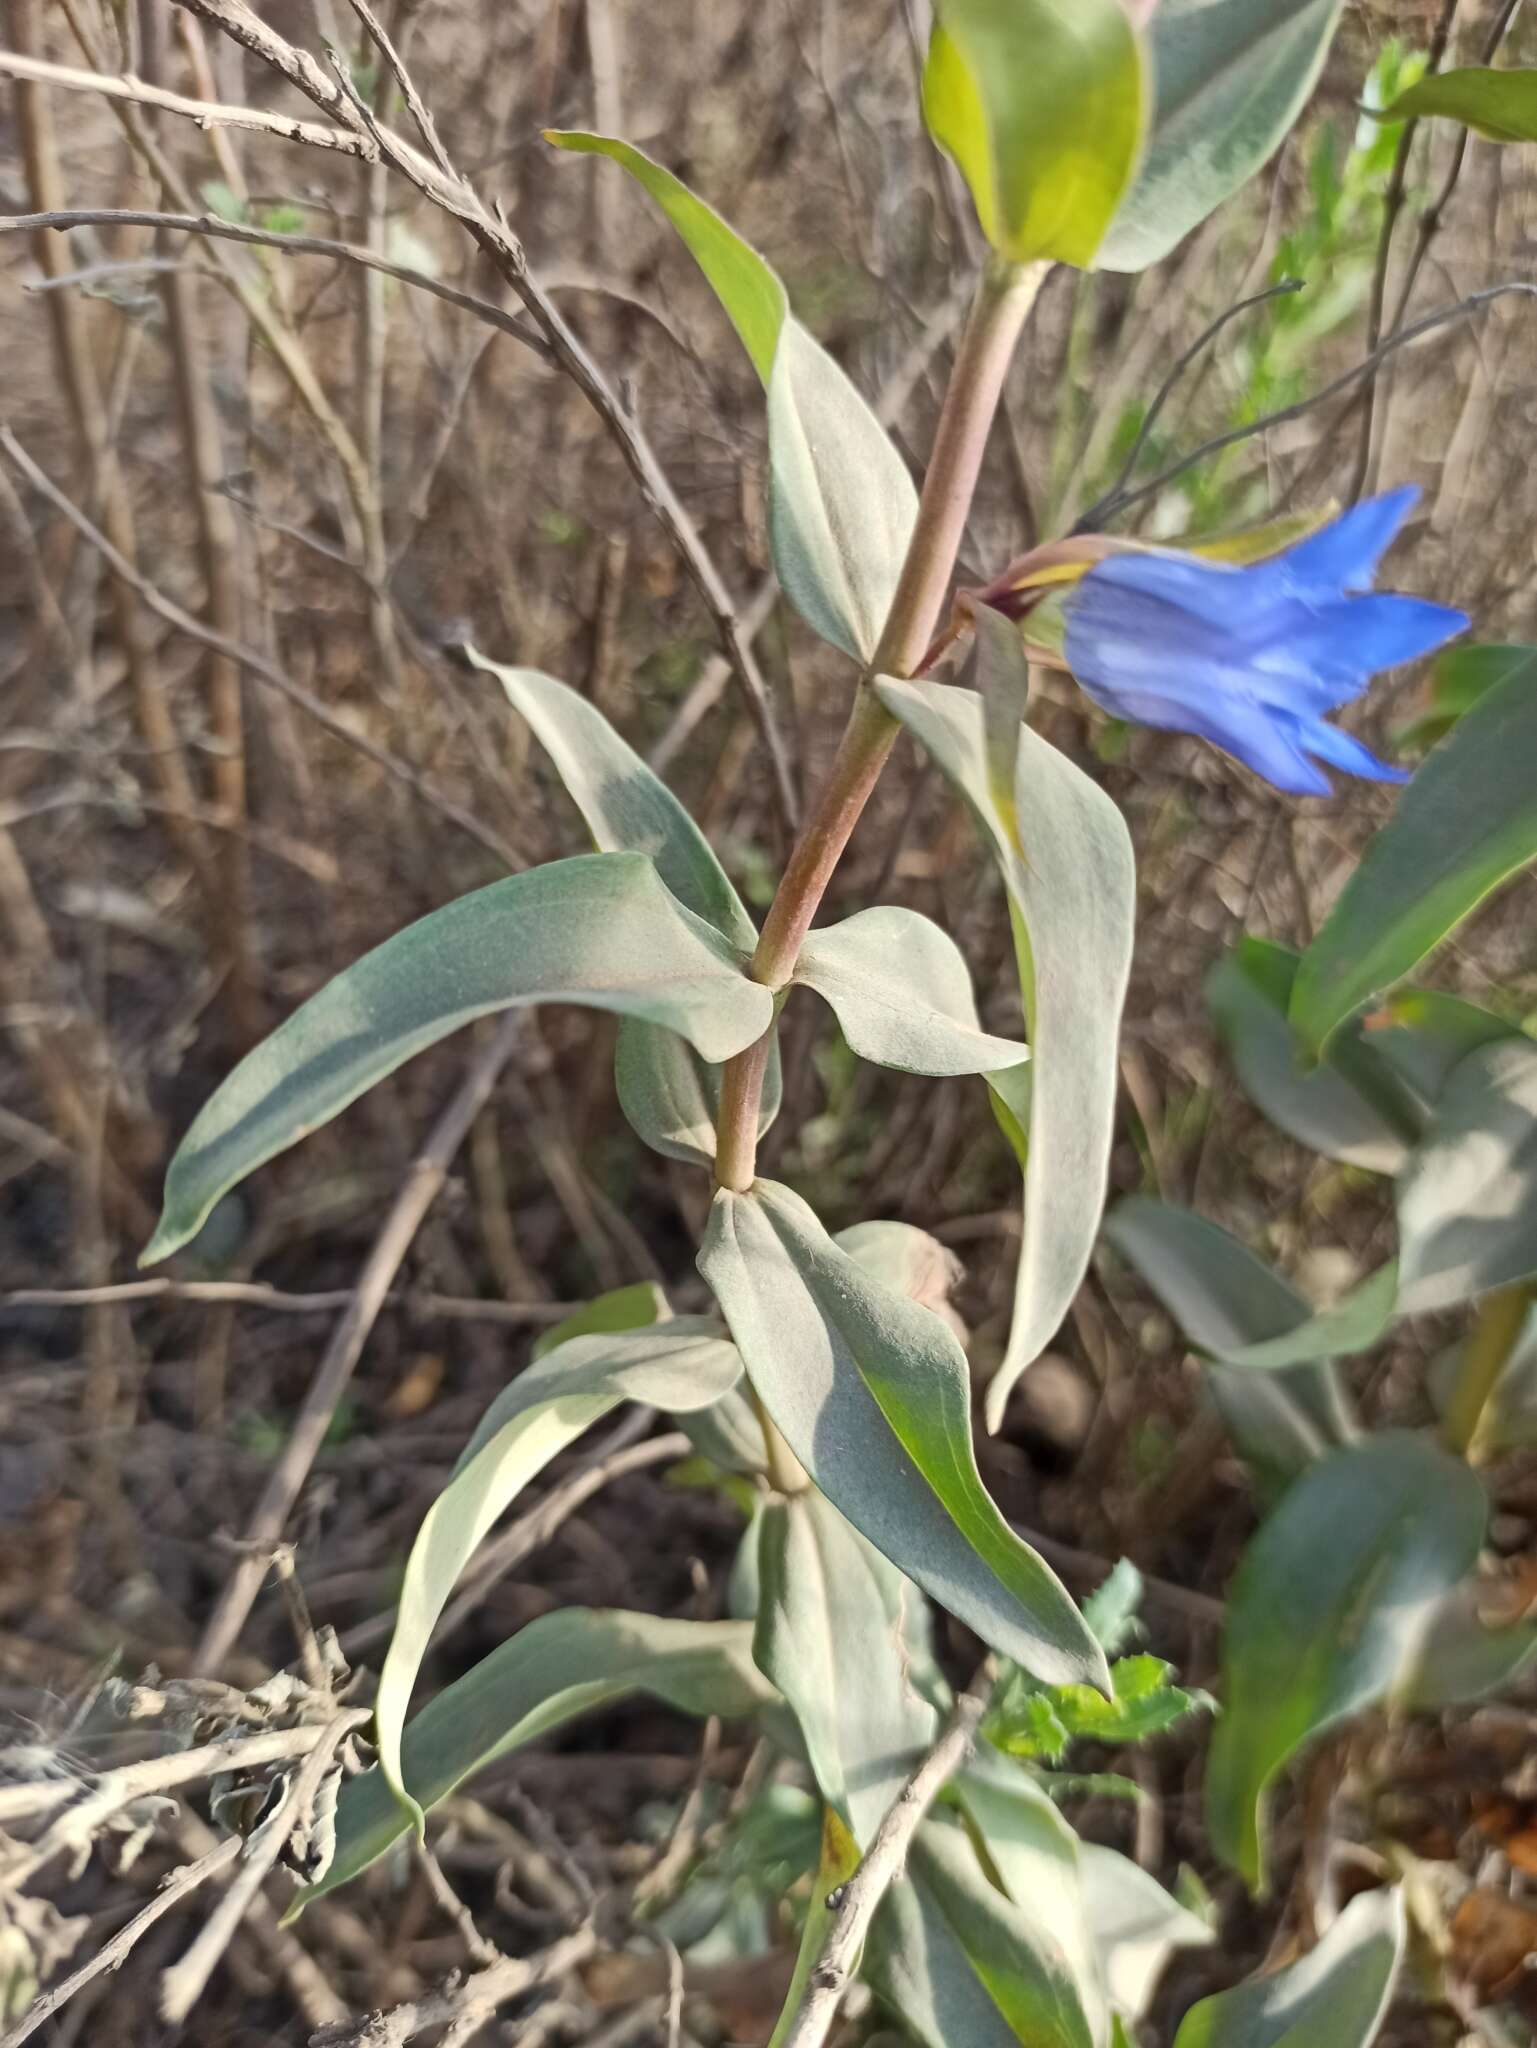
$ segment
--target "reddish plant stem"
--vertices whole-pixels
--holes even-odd
[[[950,584],[989,434],[1013,351],[1049,266],[992,263],[981,278],[951,374],[911,541],[879,645],[860,685],[827,782],[795,846],[763,926],[750,971],[755,979],[776,991],[787,985],[824,894],[901,728],[869,686],[874,675],[910,676],[918,669],[935,633]],[[751,1186],[755,1171],[759,1109],[772,1032],[729,1062],[722,1085],[716,1167],[717,1185],[741,1191]]]

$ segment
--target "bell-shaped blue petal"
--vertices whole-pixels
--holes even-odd
[[[1331,785],[1317,762],[1372,780],[1404,779],[1354,738],[1324,723],[1322,715],[1356,698],[1375,674],[1433,651],[1467,627],[1465,614],[1424,600],[1369,590],[1378,563],[1417,499],[1412,488],[1364,502],[1293,547],[1243,569],[1172,551],[1114,553],[1090,569],[1065,601],[1065,659],[1085,692],[1111,714],[1153,727],[1190,733],[1221,747],[1281,789],[1298,794],[1327,794]]]

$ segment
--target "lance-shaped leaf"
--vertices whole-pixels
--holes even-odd
[[[923,1599],[914,1585],[856,1531],[815,1488],[770,1503],[760,1518],[756,1661],[796,1713],[818,1789],[865,1848],[911,1771],[938,1733],[938,1712],[913,1684],[907,1639],[911,1608]]]
[[[401,1736],[412,1690],[435,1623],[473,1552],[518,1493],[551,1459],[626,1398],[681,1412],[703,1409],[732,1391],[741,1371],[739,1356],[706,1318],[674,1318],[652,1328],[573,1337],[530,1365],[490,1406],[422,1523],[407,1562],[392,1639],[381,1673],[375,1711],[380,1767],[408,1807],[412,1805],[401,1764]]]
[[[718,1190],[698,1264],[720,1303],[754,1389],[800,1462],[847,1519],[895,1565],[992,1645],[1043,1679],[1109,1685],[1103,1652],[1054,1573],[1009,1528],[978,1475],[970,1430],[970,1380],[964,1352],[941,1318],[881,1285],[829,1237],[810,1208],[787,1188],[761,1178],[747,1194]]]
[[[874,414],[844,372],[790,313],[782,283],[767,263],[708,206],[665,169],[623,141],[587,132],[549,130],[547,138],[561,148],[604,155],[624,167],[667,214],[731,318],[767,390],[770,464],[770,531],[775,570],[786,595],[819,634],[861,662],[875,653],[917,514],[917,495],[907,469]]]
[[[1296,120],[1321,71],[1343,8],[1343,0],[1159,0],[1147,27],[1155,95],[1149,139],[1140,171],[1105,240],[1098,259],[1104,268],[1134,272],[1155,263],[1262,167]]]
[[[1070,1961],[1045,1924],[1018,1906],[991,1883],[961,1827],[933,1818],[918,1828],[905,1880],[888,1893],[872,1926],[864,1970],[874,1990],[924,2048],[1088,2048],[1095,2048],[1095,2035],[1081,2002]]]
[[[1038,1924],[1055,1946],[1069,1972],[1093,2042],[1104,2043],[1109,2033],[1109,2008],[1082,1881],[1082,1842],[1035,1778],[1018,1764],[1007,1761],[985,1740],[954,1784],[956,1799],[979,1839],[985,1862],[1017,1908]]]
[[[1289,949],[1248,935],[1218,961],[1204,985],[1208,1007],[1246,1093],[1277,1127],[1325,1156],[1383,1174],[1397,1173],[1424,1126],[1423,1106],[1378,1044],[1378,1036],[1353,1027],[1336,1035],[1322,1064],[1310,1060],[1288,1023],[1288,1008],[1299,957]]]
[[[724,1061],[762,1035],[772,1017],[772,997],[748,978],[732,946],[668,893],[650,860],[635,853],[588,855],[534,869],[469,894],[416,922],[342,972],[242,1061],[196,1117],[168,1168],[163,1215],[141,1264],[163,1258],[193,1237],[218,1199],[246,1175],[331,1118],[414,1055],[480,1016],[535,1002],[567,1002],[628,1014],[680,1033],[708,1060]]]
[[[745,955],[757,944],[757,930],[704,835],[680,802],[596,708],[574,690],[539,671],[494,663],[467,646],[464,651],[473,666],[498,678],[511,704],[529,724],[585,821],[596,849],[649,854],[671,893]],[[674,1032],[629,1017],[621,1020],[616,1051],[616,1080],[622,1111],[644,1141],[665,1155],[708,1166],[713,1164],[721,1075]],[[760,1138],[776,1117],[781,1097],[781,1064],[776,1041],[765,1080],[759,1119]]]
[[[1396,1889],[1364,1893],[1347,1906],[1314,1949],[1296,1963],[1199,2002],[1186,2015],[1175,2038],[1175,2048],[1369,2048],[1386,2014],[1406,1941],[1406,1918],[1402,1894]]]
[[[1309,1737],[1392,1694],[1414,1668],[1417,1645],[1438,1603],[1474,1565],[1484,1536],[1486,1505],[1480,1484],[1465,1463],[1408,1434],[1385,1434],[1330,1454],[1300,1477],[1250,1544],[1230,1590],[1224,1646],[1225,1710],[1216,1725],[1206,1781],[1208,1827],[1214,1847],[1257,1889],[1265,1880],[1262,1798],[1276,1773]]]
[[[1526,68],[1461,67],[1425,76],[1374,118],[1390,121],[1436,116],[1457,120],[1487,139],[1503,143],[1537,141],[1537,70]]]
[[[668,1619],[630,1612],[569,1608],[539,1617],[434,1698],[407,1727],[400,1760],[409,1797],[421,1810],[429,1810],[478,1770],[579,1715],[636,1692],[649,1694],[690,1715],[737,1718],[774,1705],[777,1697],[752,1660],[752,1624]],[[324,1880],[298,1895],[288,1917],[369,1867],[411,1826],[410,1815],[377,1765],[345,1783],[338,1802],[336,1857]]]
[[[1292,1023],[1306,1046],[1318,1053],[1349,1016],[1406,974],[1493,890],[1537,855],[1537,675],[1522,669],[1488,691],[1431,753],[1401,796],[1392,820],[1373,837],[1322,929],[1303,956],[1290,1003]]]
[[[940,0],[923,79],[923,105],[928,128],[963,173],[987,241],[1010,261],[1058,260],[1089,267],[1136,170],[1145,125],[1147,87],[1139,44],[1122,0]]]
[[[1129,1858],[1098,1844],[1086,1841],[1078,1844],[1084,1909],[1112,2007],[1135,2022],[1144,2015],[1170,1956],[1179,1949],[1212,1944],[1214,1931],[1170,1895],[1157,1881]]]
[[[978,1019],[967,965],[955,942],[929,918],[901,907],[882,907],[861,912],[832,927],[815,930],[806,938],[793,980],[815,990],[833,1009],[846,1040],[857,1055],[885,1067],[932,1076],[983,1074],[1018,1065],[1029,1056],[1025,1045],[984,1032]]]
[[[1421,715],[1394,734],[1394,746],[1401,749],[1425,749],[1437,743],[1486,695],[1513,675],[1524,674],[1530,679],[1537,670],[1537,649],[1527,644],[1474,644],[1458,644],[1443,650],[1431,663],[1430,680]]]
[[[1459,1063],[1447,1084],[1425,1138],[1397,1185],[1401,1304],[1407,1313],[1445,1309],[1500,1287],[1537,1277],[1537,1042],[1518,1035],[1491,1044]]]
[[[1245,1460],[1274,1482],[1292,1478],[1330,1445],[1349,1440],[1353,1427],[1336,1378],[1324,1361],[1346,1350],[1365,1348],[1380,1336],[1394,1304],[1394,1275],[1375,1275],[1339,1309],[1319,1314],[1236,1237],[1191,1212],[1143,1196],[1119,1202],[1106,1220],[1105,1239],[1136,1268],[1195,1348],[1214,1362],[1211,1381],[1213,1395]]]
[[[1135,869],[1129,833],[1115,804],[1060,752],[1013,718],[1008,722],[1012,774],[999,779],[1001,726],[995,714],[991,736],[982,698],[973,692],[941,684],[880,679],[877,692],[966,799],[1003,876],[1015,929],[1031,1062],[998,1079],[998,1092],[1013,1082],[1008,1101],[1017,1127],[1027,1117],[1024,1232],[1008,1351],[988,1394],[988,1424],[997,1429],[1013,1382],[1044,1348],[1062,1321],[1087,1268],[1103,1208],[1117,1092],[1119,1021],[1130,966],[1135,914]],[[977,672],[991,701],[1007,705],[1021,697],[1023,652],[1009,623],[984,610],[977,617]]]

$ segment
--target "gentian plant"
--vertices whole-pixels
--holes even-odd
[[[939,0],[921,91],[929,131],[961,172],[988,245],[921,489],[851,380],[798,320],[771,265],[662,165],[616,137],[561,131],[549,142],[620,166],[667,216],[716,292],[763,384],[769,446],[768,523],[779,584],[810,626],[848,659],[848,725],[759,927],[691,816],[592,704],[561,681],[469,646],[464,656],[525,720],[563,782],[593,850],[496,882],[422,919],[342,972],[237,1067],[192,1123],[172,1164],[149,1263],[191,1242],[226,1191],[430,1044],[490,1012],[554,1001],[616,1013],[618,1098],[637,1139],[712,1183],[698,1307],[675,1314],[654,1287],[623,1289],[553,1333],[488,1410],[414,1540],[375,1706],[376,1764],[341,1791],[334,1858],[299,1904],[358,1875],[484,1763],[594,1702],[639,1688],[693,1713],[747,1720],[802,1773],[791,1825],[801,1952],[775,2048],[823,2042],[860,1974],[894,2022],[931,2048],[1105,2048],[1134,2041],[1164,1957],[1212,1930],[1128,1859],[1080,1839],[1053,1798],[1069,1743],[1134,1741],[1209,1705],[1128,1644],[1134,1590],[1124,1575],[1083,1610],[987,1493],[973,1452],[971,1367],[932,1281],[947,1256],[910,1225],[873,1219],[834,1236],[798,1192],[759,1172],[759,1142],[780,1111],[779,1015],[800,989],[824,1003],[860,1060],[985,1085],[1022,1170],[1023,1222],[1012,1333],[985,1403],[991,1426],[1068,1312],[1097,1248],[1117,1109],[1119,1019],[1134,943],[1136,876],[1128,826],[1096,780],[1035,728],[1031,662],[1066,670],[1114,718],[1203,738],[1286,793],[1327,796],[1327,771],[1403,780],[1333,717],[1378,674],[1440,647],[1468,622],[1444,605],[1371,587],[1414,498],[1399,490],[1279,533],[1173,547],[1093,534],[1055,540],[955,597],[956,561],[1005,374],[1053,265],[1138,270],[1159,259],[1268,158],[1298,114],[1330,46],[1340,0],[1277,9],[1242,0]],[[1343,1303],[1317,1313],[1213,1226],[1144,1201],[1116,1211],[1109,1242],[1152,1280],[1209,1364],[1214,1394],[1276,1503],[1235,1589],[1210,1795],[1216,1844],[1254,1885],[1262,1881],[1261,1797],[1305,1737],[1374,1701],[1460,1698],[1509,1676],[1530,1638],[1485,1629],[1475,1599],[1487,1497],[1467,1458],[1503,1441],[1511,1359],[1532,1356],[1530,1286],[1537,1259],[1537,1049],[1516,1024],[1398,984],[1461,915],[1532,853],[1533,687],[1524,673],[1491,690],[1429,761],[1306,956],[1241,949],[1213,992],[1243,1070],[1264,1106],[1397,1174],[1400,1254]],[[724,1621],[564,1610],[535,1621],[412,1715],[416,1673],[459,1575],[509,1502],[563,1447],[627,1400],[668,1413],[753,1508]],[[892,750],[905,735],[955,788],[1000,874],[1018,949],[1020,1036],[985,1030],[955,941],[913,910],[877,905],[818,922],[839,859]],[[1404,1894],[1379,1856],[1379,1881],[1324,1922],[1304,1959],[1188,2012],[1176,2048],[1367,2043],[1384,2013],[1406,1941]],[[1379,1340],[1393,1318],[1479,1303],[1446,1379],[1447,1449],[1412,1431],[1362,1443],[1331,1361]],[[958,1695],[930,1645],[931,1602],[973,1632],[988,1657]]]

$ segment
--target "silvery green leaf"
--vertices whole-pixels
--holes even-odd
[[[1094,2048],[1094,2034],[1080,2002],[1069,1962],[1050,1932],[990,1882],[962,1828],[932,1818],[919,1827],[909,1861],[907,1880],[892,1887],[876,1916],[867,1946],[865,1972],[878,1996],[926,2048]]]
[[[1327,1360],[1328,1324],[1324,1324],[1324,1349],[1318,1349],[1321,1322],[1304,1299],[1233,1235],[1191,1212],[1146,1197],[1131,1197],[1117,1204],[1106,1219],[1104,1237],[1136,1269],[1181,1328],[1188,1342],[1214,1362],[1208,1371],[1213,1394],[1245,1460],[1275,1482],[1295,1477],[1330,1445],[1350,1440],[1354,1429],[1338,1379]],[[1289,1360],[1269,1347],[1289,1345],[1302,1354]]]
[[[539,671],[493,663],[471,647],[464,650],[474,666],[498,677],[513,707],[527,720],[585,821],[597,850],[649,854],[671,893],[746,955],[756,946],[757,932],[735,889],[697,825],[677,799],[596,708],[575,691]],[[713,1165],[721,1075],[675,1033],[633,1017],[620,1021],[616,1055],[616,1083],[625,1117],[647,1144],[664,1155],[707,1166]],[[763,1090],[759,1135],[766,1131],[777,1113],[782,1086],[777,1043]]]
[[[1320,73],[1343,7],[1343,0],[1159,0],[1147,26],[1156,99],[1143,163],[1098,253],[1101,268],[1138,272],[1159,260],[1261,168],[1294,123]]]
[[[1408,1934],[1403,1894],[1392,1889],[1364,1892],[1347,1905],[1315,1948],[1297,1962],[1201,2001],[1188,2012],[1176,2035],[1175,2048],[1367,2048],[1376,2036],[1389,2005]]]
[[[1420,1639],[1440,1600],[1474,1567],[1483,1539],[1488,1508],[1481,1486],[1466,1464],[1418,1437],[1389,1432],[1333,1452],[1299,1477],[1249,1545],[1229,1592],[1224,1648],[1224,1710],[1216,1724],[1206,1780],[1207,1822],[1213,1845],[1258,1890],[1265,1880],[1263,1799],[1276,1774],[1306,1739],[1394,1693],[1413,1671]]]
[[[1084,1909],[1107,1993],[1115,2009],[1134,2022],[1144,2016],[1171,1955],[1179,1949],[1212,1944],[1214,1931],[1167,1892],[1153,1877],[1129,1858],[1100,1844],[1084,1841],[1079,1844],[1080,1877]]]
[[[718,1190],[698,1263],[726,1317],[753,1387],[798,1459],[846,1518],[904,1573],[1005,1654],[1046,1680],[1109,1685],[1104,1654],[1054,1573],[1010,1529],[980,1481],[970,1436],[970,1376],[960,1344],[938,1316],[880,1285],[829,1237],[809,1207],[788,1189],[761,1178],[748,1193]]]
[[[1029,1057],[1026,1046],[981,1030],[966,963],[954,941],[933,921],[907,908],[879,907],[855,914],[837,925],[811,931],[802,949],[793,980],[815,990],[832,1007],[848,1045],[863,1059],[902,1071],[933,1076],[982,1074],[1017,1065]]]
[[[867,1846],[905,1781],[937,1734],[940,1717],[912,1683],[906,1637],[908,1609],[923,1599],[914,1585],[856,1531],[817,1489],[770,1501],[760,1521],[755,1657],[797,1715],[816,1784],[862,1846]]]
[[[380,1677],[375,1713],[380,1769],[409,1806],[401,1759],[401,1737],[412,1690],[435,1623],[473,1552],[518,1493],[551,1459],[621,1402],[629,1398],[676,1412],[703,1409],[732,1391],[742,1369],[736,1352],[707,1318],[674,1318],[653,1327],[573,1337],[527,1367],[489,1407],[419,1529],[406,1565],[393,1634]]]
[[[1537,1274],[1537,1043],[1523,1036],[1498,1041],[1472,1054],[1452,1071],[1423,1140],[1397,1184],[1400,1245],[1400,1305],[1406,1314],[1445,1309]]]
[[[905,465],[865,400],[836,362],[789,313],[784,287],[771,267],[716,213],[669,172],[626,142],[586,132],[548,132],[556,146],[610,157],[635,177],[676,228],[731,319],[767,390],[770,472],[769,523],[774,566],[786,595],[819,634],[858,660],[869,660],[877,646],[916,518],[917,494]]]
[[[490,1762],[587,1712],[633,1692],[647,1693],[691,1715],[747,1716],[774,1705],[776,1696],[753,1662],[751,1623],[678,1620],[626,1612],[568,1607],[539,1617],[436,1696],[406,1728],[400,1762],[409,1799],[426,1812]],[[296,1898],[288,1917],[368,1868],[409,1828],[411,1818],[378,1765],[345,1783],[337,1806],[335,1859],[325,1879]]]
[[[999,786],[996,732],[990,758],[984,697],[949,685],[879,679],[876,691],[966,799],[1004,879],[1015,932],[1031,1062],[998,1078],[998,1090],[1023,1079],[1029,1097],[1007,1091],[1016,1144],[1026,1145],[1024,1230],[1013,1323],[1005,1358],[988,1392],[988,1425],[998,1428],[1010,1388],[1058,1329],[1087,1270],[1103,1208],[1117,1097],[1120,1014],[1130,967],[1135,911],[1135,871],[1129,835],[1116,805],[1058,750],[1019,723],[1012,786]],[[1024,657],[1015,628],[985,607],[977,613],[977,670],[988,701],[1020,698]],[[995,689],[990,669],[1006,671]]]
[[[481,1016],[534,1002],[569,1002],[635,1016],[682,1034],[706,1060],[724,1061],[762,1035],[772,1019],[772,997],[748,977],[729,943],[669,894],[650,859],[635,853],[604,853],[552,863],[480,889],[424,917],[341,972],[242,1061],[195,1118],[168,1168],[163,1215],[141,1264],[163,1259],[194,1235],[220,1197],[248,1174],[332,1117],[415,1054]]]

